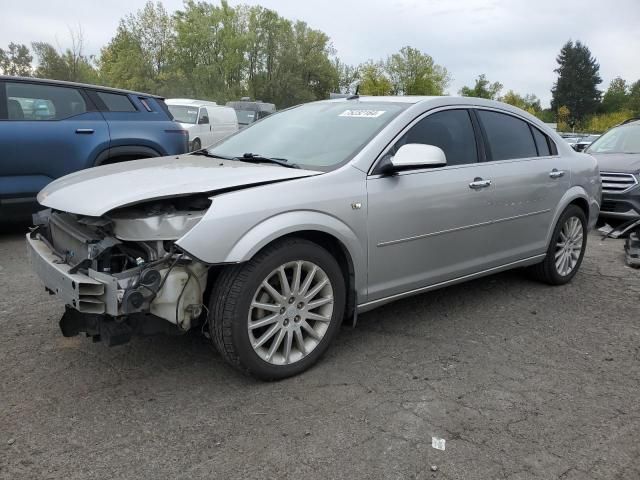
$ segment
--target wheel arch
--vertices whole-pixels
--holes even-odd
[[[238,238],[226,237],[212,250],[210,249],[212,238],[208,242],[192,241],[189,235],[177,242],[180,247],[202,261],[215,265],[236,264],[248,261],[264,248],[277,241],[290,237],[300,237],[313,242],[330,251],[337,259],[348,283],[350,292],[348,302],[364,301],[366,297],[366,245],[347,224],[333,216],[317,211],[299,210],[281,213],[263,220],[247,230]],[[214,271],[219,269],[214,267]]]
[[[553,220],[549,226],[546,238],[547,249],[551,241],[552,234],[559,219],[563,212],[571,205],[576,205],[584,211],[588,224],[588,228],[592,228],[597,218],[599,208],[590,201],[589,196],[583,188],[575,186],[567,190],[567,191],[559,203],[554,213]]]
[[[94,162],[94,166],[98,166],[113,163],[117,163],[121,161],[127,161],[137,159],[163,156],[158,151],[153,148],[146,146],[132,145],[130,146],[121,146],[109,148],[101,152],[96,158]]]

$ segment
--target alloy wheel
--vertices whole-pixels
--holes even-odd
[[[288,365],[299,361],[311,353],[318,345],[328,330],[333,314],[334,301],[333,290],[329,277],[319,266],[310,261],[298,260],[286,263],[273,270],[261,283],[253,296],[248,316],[248,329],[250,342],[254,350],[262,360],[275,365]]]
[[[583,246],[583,226],[581,221],[576,215],[568,218],[560,231],[556,241],[555,260],[556,269],[559,275],[566,276],[570,274],[575,268],[579,261]]]

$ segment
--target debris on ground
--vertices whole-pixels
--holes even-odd
[[[640,229],[635,230],[637,231],[632,232],[626,240],[624,248],[625,248],[626,263],[630,266],[636,268],[640,268]]]

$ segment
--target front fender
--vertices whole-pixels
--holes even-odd
[[[346,223],[326,213],[310,210],[296,210],[277,214],[265,219],[252,227],[238,238],[226,243],[229,248],[220,248],[221,244],[216,249],[200,249],[194,244],[180,240],[178,244],[190,254],[202,261],[213,264],[222,263],[239,263],[247,261],[263,248],[272,242],[287,235],[305,231],[313,231],[325,233],[337,239],[342,245],[350,256],[353,263],[355,278],[355,288],[359,296],[366,295],[366,253],[363,247],[364,243]]]

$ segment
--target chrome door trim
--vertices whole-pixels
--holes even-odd
[[[434,284],[419,288],[360,304],[356,307],[359,313],[370,310],[385,303],[388,303],[403,298],[433,290],[453,284],[462,282],[479,277],[520,266],[534,264],[537,260],[541,260],[547,255],[545,253],[537,255],[520,260],[477,272]]]
[[[491,221],[468,225],[451,229],[448,229],[435,232],[397,239],[378,243],[376,246],[381,247],[408,242],[425,238],[454,232],[489,225],[518,219],[550,212],[551,209],[538,210],[540,211],[530,212],[510,217],[507,217]]]

